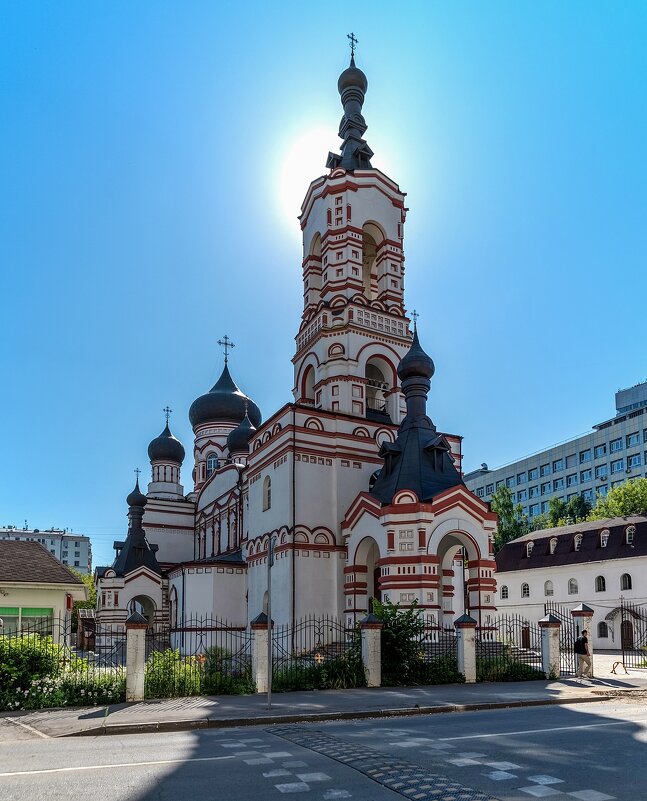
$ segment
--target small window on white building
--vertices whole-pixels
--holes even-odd
[[[554,555],[557,545],[558,541],[556,537],[554,537],[550,539],[549,548],[551,556],[553,553]]]
[[[554,590],[553,583],[551,580],[547,580],[544,585],[544,592],[545,596],[553,596],[554,594]]]
[[[531,541],[527,543],[526,548],[526,557],[530,557],[534,547],[534,542]]]
[[[207,478],[211,476],[214,473],[218,466],[218,459],[216,454],[212,452],[208,454],[207,459]]]
[[[508,586],[504,585],[501,586],[500,595],[501,599],[508,599],[509,597],[509,591]]]
[[[529,584],[524,582],[521,586],[521,597],[524,598],[528,598],[530,597],[530,593]]]
[[[605,529],[601,531],[600,536],[600,547],[605,548],[607,547],[609,537],[610,533],[608,529]]]
[[[602,621],[598,623],[597,632],[599,638],[608,638],[608,626],[606,622]]]
[[[574,536],[573,547],[575,551],[579,551],[581,548],[582,538],[582,534],[577,534]]]
[[[597,576],[595,580],[595,592],[604,592],[606,589],[606,584],[604,576]]]
[[[578,594],[578,583],[575,578],[571,578],[568,582],[568,594],[573,595]]]
[[[621,577],[621,590],[632,590],[632,579],[630,574],[623,574]]]
[[[636,530],[636,526],[631,525],[626,528],[626,543],[629,545],[633,545]]]
[[[263,483],[263,512],[271,508],[271,478],[268,476],[266,476]]]

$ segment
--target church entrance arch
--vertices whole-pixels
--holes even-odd
[[[463,531],[456,530],[445,533],[439,541],[436,552],[439,562],[439,589],[440,621],[444,630],[454,631],[454,621],[463,614],[471,614],[478,622],[479,618],[478,600],[478,588],[474,594],[473,586],[478,583],[478,567],[472,567],[479,562],[480,554],[475,542]]]
[[[358,594],[356,608],[365,608],[367,612],[372,612],[372,599],[381,601],[380,578],[380,568],[379,563],[380,555],[379,546],[373,537],[368,536],[363,538],[359,544],[355,553],[354,565],[356,572],[356,581],[359,587],[365,582],[365,601],[363,606],[361,602],[361,595]]]
[[[155,619],[155,603],[150,597],[143,595],[137,595],[130,600],[128,606],[128,611],[129,615],[136,612],[142,615],[147,621],[149,628],[153,627]]]

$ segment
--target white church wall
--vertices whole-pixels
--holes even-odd
[[[149,499],[144,511],[143,526],[149,543],[158,545],[157,558],[159,563],[171,563],[183,561],[193,558],[194,518],[195,508],[193,502],[159,499]]]

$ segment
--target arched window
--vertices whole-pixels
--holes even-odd
[[[214,473],[218,466],[218,459],[215,453],[212,452],[207,455],[207,478],[211,476]]]
[[[621,576],[621,590],[632,590],[632,579],[630,574],[626,574],[626,573]]]
[[[271,508],[271,480],[269,476],[266,476],[263,483],[263,511],[267,510]]]
[[[370,360],[366,363],[365,376],[367,380],[366,391],[366,405],[368,410],[382,414],[387,414],[387,409],[386,394],[389,390],[389,384],[381,366]]]
[[[521,597],[524,598],[528,598],[530,597],[530,593],[529,584],[527,583],[522,583],[521,588]]]
[[[600,547],[605,548],[607,547],[609,537],[610,533],[608,529],[603,529],[600,533]]]
[[[570,578],[568,582],[568,594],[573,595],[578,593],[578,583],[576,579],[574,578]]]
[[[604,592],[606,589],[606,584],[604,576],[597,576],[595,580],[595,592]]]
[[[626,530],[626,543],[629,545],[633,545],[634,541],[634,537],[636,532],[636,527],[633,525],[629,525]]]
[[[582,538],[582,534],[577,533],[574,537],[574,544],[573,546],[575,551],[579,551],[581,548]]]
[[[554,594],[554,590],[553,583],[551,580],[547,580],[544,585],[544,592],[545,596],[553,596]]]
[[[376,241],[372,235],[365,230],[363,233],[362,244],[362,281],[364,288],[364,295],[368,301],[374,299],[377,293],[377,274],[375,268],[375,264],[377,245]]]
[[[557,546],[558,541],[556,537],[554,537],[550,539],[549,549],[551,555],[554,554]]]
[[[309,365],[305,371],[302,382],[302,396],[303,400],[308,400],[314,402],[315,393],[314,390],[315,372],[313,366]]]
[[[508,586],[504,585],[502,585],[500,591],[500,595],[501,599],[508,599],[509,597],[509,591]]]
[[[534,547],[534,543],[531,541],[527,543],[526,548],[526,557],[530,557]]]
[[[602,621],[598,623],[597,632],[599,638],[608,638],[608,626],[606,622]]]

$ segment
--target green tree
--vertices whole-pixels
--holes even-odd
[[[625,483],[611,490],[605,498],[598,496],[597,503],[588,516],[589,521],[631,515],[647,515],[647,478],[640,478]]]
[[[565,521],[567,516],[567,503],[560,498],[554,497],[549,500],[548,519],[551,527],[556,527],[565,523],[559,521]]]
[[[580,495],[576,495],[567,502],[566,507],[566,518],[575,523],[586,520],[591,511],[592,507],[590,503]]]
[[[72,568],[69,569],[83,582],[86,588],[87,596],[87,601],[77,601],[73,602],[72,621],[73,630],[76,629],[78,614],[77,609],[96,609],[96,590],[92,574],[84,574]]]
[[[491,499],[491,508],[498,516],[498,527],[494,539],[494,549],[497,553],[505,544],[529,532],[528,519],[523,513],[521,504],[514,505],[513,495],[509,488],[502,485],[495,492]]]

